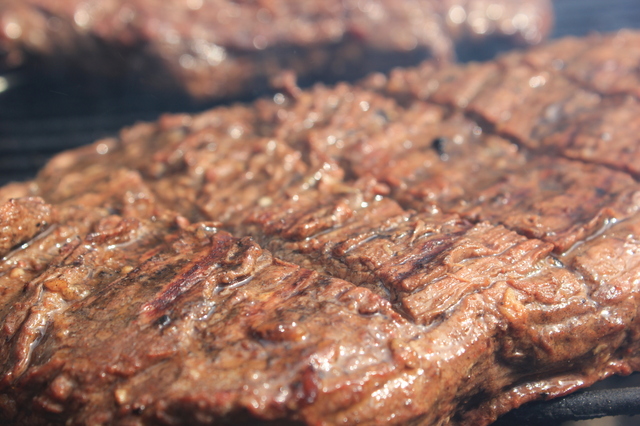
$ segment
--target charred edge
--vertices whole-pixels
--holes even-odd
[[[480,387],[470,397],[459,403],[458,408],[455,413],[452,419],[454,424],[465,424],[464,414],[477,409],[488,400],[491,400],[492,394],[484,389]]]
[[[214,259],[219,258],[223,248],[218,245],[211,250],[203,257],[195,261],[187,271],[176,278],[172,282],[168,284],[165,290],[153,300],[148,302],[141,307],[141,311],[151,313],[164,311],[179,297],[201,281],[200,273],[205,270],[213,264]]]
[[[456,239],[464,235],[466,231],[457,231],[459,232],[450,233],[434,239],[425,244],[421,252],[423,255],[415,262],[411,271],[405,273],[398,277],[397,281],[402,281],[409,276],[414,274],[418,271],[425,269],[437,257],[444,252],[452,247]],[[416,292],[424,289],[424,286],[415,290]]]

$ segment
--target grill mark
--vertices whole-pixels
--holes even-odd
[[[158,313],[166,311],[175,300],[211,275],[214,270],[219,266],[219,262],[227,252],[232,242],[231,237],[225,238],[216,238],[212,241],[211,246],[206,249],[204,253],[184,267],[180,273],[170,282],[150,301],[140,307],[140,313],[145,316],[150,317],[156,317]]]

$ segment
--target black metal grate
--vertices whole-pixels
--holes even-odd
[[[197,104],[186,98],[142,91],[132,82],[119,82],[103,80],[91,80],[73,75],[44,78],[21,74],[17,77],[9,75],[10,88],[0,95],[0,185],[12,180],[23,180],[33,177],[49,158],[58,152],[86,144],[103,137],[116,134],[121,128],[139,121],[155,120],[163,112],[196,111],[212,106]]]
[[[491,426],[536,426],[540,425],[549,426],[561,425],[568,421],[576,421],[594,419],[609,416],[632,416],[640,414],[640,374],[636,374],[626,377],[612,377],[589,388],[564,397],[553,400],[529,403],[516,410],[509,412]],[[607,419],[607,425],[614,426],[628,426],[640,424],[640,418],[621,417],[616,419]],[[579,422],[586,425],[592,422]]]

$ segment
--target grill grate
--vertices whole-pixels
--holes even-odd
[[[563,424],[568,421],[576,421],[600,418],[607,416],[632,416],[640,414],[640,374],[636,374],[626,377],[612,377],[589,388],[561,398],[550,400],[530,403],[508,413],[495,422],[492,426],[536,426],[540,425],[551,426]],[[617,426],[628,426],[640,424],[640,420],[636,418],[623,417],[618,419],[607,419],[606,425]],[[579,422],[586,425],[592,422]]]

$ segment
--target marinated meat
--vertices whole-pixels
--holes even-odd
[[[528,52],[508,54],[491,63],[453,66],[432,63],[371,77],[358,85],[339,84],[216,109],[197,115],[170,115],[123,130],[119,136],[56,156],[33,182],[0,189],[0,199],[10,199],[0,213],[14,247],[0,262],[0,361],[0,420],[5,424],[307,424],[486,425],[523,402],[561,396],[613,374],[627,374],[640,368],[640,193],[633,111],[637,102],[631,58],[640,58],[640,33],[620,33],[614,36],[564,40]],[[578,71],[574,64],[587,64],[593,73]],[[609,52],[625,52],[619,63]]]
[[[361,76],[368,70],[384,68],[393,63],[417,63],[429,55],[442,60],[453,58],[454,42],[478,43],[483,38],[505,38],[532,44],[540,42],[551,28],[551,8],[549,0],[400,0],[369,1],[317,0],[243,1],[221,0],[63,0],[4,0],[0,6],[0,65],[10,69],[24,63],[61,69],[77,67],[102,74],[124,76],[169,90],[182,90],[199,99],[236,97],[264,89],[271,80],[277,81],[284,70],[293,71],[303,80],[328,79]]]
[[[0,208],[0,216],[2,219],[0,222],[0,255],[5,256],[11,248],[32,239],[42,228],[47,227],[51,219],[52,214],[50,206],[46,205],[41,199],[23,198],[14,199],[12,198]]]

